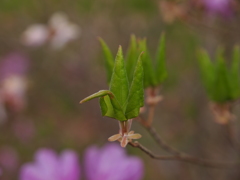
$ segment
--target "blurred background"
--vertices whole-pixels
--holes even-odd
[[[118,45],[122,45],[125,54],[129,43],[130,35],[134,34],[138,37],[146,37],[151,55],[154,57],[161,33],[166,32],[166,59],[169,76],[162,86],[161,93],[164,97],[163,101],[158,105],[154,119],[153,125],[168,144],[184,152],[201,157],[218,160],[229,161],[238,159],[240,153],[233,148],[227,137],[227,131],[226,127],[215,122],[210,110],[208,99],[200,79],[196,53],[199,48],[205,48],[213,58],[218,45],[224,46],[226,60],[230,60],[233,46],[240,43],[240,3],[236,0],[212,0],[212,4],[207,0],[106,0],[77,0],[73,1],[61,0],[0,0],[0,81],[1,85],[0,94],[0,166],[2,170],[2,175],[0,179],[7,180],[18,179],[19,169],[23,163],[32,161],[35,152],[40,148],[44,147],[51,148],[59,152],[65,149],[72,149],[78,152],[80,159],[83,159],[83,152],[89,146],[94,144],[101,146],[107,143],[107,138],[118,132],[118,124],[116,120],[101,116],[98,101],[94,100],[79,106],[79,101],[85,97],[102,89],[108,88],[101,49],[98,37],[102,37],[116,55]],[[145,166],[144,179],[149,180],[215,180],[240,179],[240,171],[235,169],[222,170],[202,167],[182,162],[153,160],[138,149],[127,147],[128,153],[142,158]],[[157,154],[167,155],[154,141],[147,132],[138,122],[133,122],[132,130],[143,135],[140,142]],[[239,104],[234,107],[236,136],[240,139]]]

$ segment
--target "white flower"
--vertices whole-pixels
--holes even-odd
[[[26,100],[25,94],[27,87],[27,83],[25,78],[17,75],[12,75],[3,80],[2,84],[1,93],[2,91],[2,96],[4,100],[4,102],[13,108],[13,110],[18,111],[22,110],[25,106],[25,98]]]
[[[48,30],[48,29],[45,25],[41,24],[36,24],[29,26],[24,32],[21,38],[22,43],[27,46],[40,46],[44,44],[47,40],[49,35]]]
[[[69,42],[79,37],[80,35],[80,31],[81,31],[79,26],[70,22],[66,14],[58,12],[58,13],[53,14],[49,21],[47,25],[41,24],[36,24],[29,26],[23,34],[21,39],[23,44],[27,46],[39,46],[48,43],[50,44],[52,48],[57,49],[59,49],[63,47]]]
[[[80,33],[80,28],[75,24],[71,23],[65,13],[55,13],[51,18],[49,22],[49,26],[51,33],[52,31],[52,36],[49,38],[51,39],[50,43],[53,48],[61,48],[67,43],[79,37]]]

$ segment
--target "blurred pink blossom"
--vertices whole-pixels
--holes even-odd
[[[26,75],[28,70],[29,62],[27,57],[20,53],[14,52],[16,53],[11,53],[2,58],[1,57],[0,68],[0,117],[2,121],[5,116],[6,118],[6,107],[10,109],[12,111],[16,112],[20,111],[24,109],[26,105],[26,96],[27,84]]]
[[[3,102],[9,105],[14,109],[17,110],[22,109],[25,104],[25,94],[27,86],[26,75],[29,66],[29,62],[28,58],[23,55],[19,53],[11,53],[6,56],[2,58],[1,57],[0,68],[0,80],[1,86],[0,95]]]
[[[209,13],[212,14],[219,14],[227,16],[229,16],[232,12],[231,4],[231,0],[203,0],[204,5]]]
[[[28,27],[23,33],[21,39],[22,43],[27,46],[40,46],[48,42],[51,46],[52,48],[59,49],[63,47],[69,42],[79,37],[80,35],[80,28],[79,26],[75,24],[70,22],[66,14],[61,12],[56,12],[58,13],[53,14],[49,21],[47,25],[41,24],[34,24]]]
[[[21,170],[20,171],[20,180],[79,180],[80,176],[80,167],[78,161],[78,157],[76,153],[74,151],[70,150],[66,150],[63,152],[58,156],[53,150],[47,149],[40,149],[35,155],[35,161],[32,163],[28,163],[22,166]]]
[[[27,82],[25,78],[14,75],[12,76],[10,76],[2,81],[1,84],[2,86],[1,91],[1,95],[4,102],[7,106],[9,108],[13,111],[16,112],[18,112],[24,109],[26,105],[26,99],[25,94],[27,86]]]
[[[28,70],[29,66],[29,59],[24,55],[18,52],[12,52],[1,58],[0,65],[0,80],[2,80],[8,78],[8,77],[13,75],[20,76],[25,76]]]
[[[140,180],[143,178],[144,168],[143,162],[140,158],[132,156],[127,156],[125,149],[116,144],[108,144],[101,148],[94,146],[89,147],[86,151],[84,155],[84,164],[85,176],[87,180]],[[35,161],[32,163],[28,163],[23,165],[20,170],[20,180],[80,180],[80,166],[78,162],[77,154],[73,151],[69,150],[64,151],[58,156],[53,150],[47,149],[40,149],[35,155]]]
[[[143,162],[140,158],[132,156],[127,156],[125,149],[121,148],[119,145],[115,144],[108,144],[103,147],[99,148],[95,146],[89,147],[86,151],[84,158],[85,158],[84,165],[87,180],[139,180],[143,178],[144,168]]]

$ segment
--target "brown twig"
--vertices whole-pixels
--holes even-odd
[[[158,144],[159,144],[161,148],[168,152],[172,154],[177,155],[181,154],[182,153],[177,150],[168,145],[166,145],[168,144],[164,142],[160,136],[153,127],[148,125],[144,119],[139,116],[137,119],[145,128],[150,134],[157,143]]]
[[[166,151],[172,154],[172,156],[160,156],[156,155],[149,150],[138,142],[132,143],[129,144],[132,146],[140,149],[151,157],[151,158],[161,160],[173,160],[182,161],[207,167],[216,168],[230,168],[236,166],[240,166],[240,162],[220,162],[209,160],[204,159],[193,156],[179,151],[165,143],[157,132],[154,127],[150,126],[148,126],[145,122],[145,120],[140,117],[138,117],[139,122],[143,125],[160,147]]]
[[[148,119],[147,122],[148,126],[151,126],[153,121],[155,110],[156,105],[152,105],[150,106],[149,107]]]
[[[227,133],[227,137],[233,148],[234,148],[239,152],[240,152],[240,148],[239,143],[236,138],[236,134],[233,122],[231,121],[228,122],[228,123],[224,125],[226,129]]]
[[[217,168],[229,168],[238,167],[239,169],[240,163],[240,162],[222,162],[214,161],[203,159],[198,158],[193,156],[187,155],[182,154],[182,153],[175,155],[168,156],[164,156],[156,155],[153,153],[148,149],[139,143],[137,142],[129,142],[129,145],[133,146],[131,147],[137,148],[141,150],[149,156],[154,159],[161,160],[168,160],[181,161],[194,164],[199,165],[206,167]]]
[[[166,143],[165,143],[152,125],[151,126],[154,115],[155,109],[157,103],[151,104],[150,102],[149,107],[148,117],[147,121],[145,120],[140,116],[136,118],[146,129],[161,148],[168,152],[172,154],[173,155],[167,156],[162,156],[156,155],[153,153],[148,149],[139,143],[137,142],[129,142],[129,144],[133,147],[138,148],[154,159],[163,160],[170,160],[181,161],[190,163],[203,166],[205,167],[218,168],[229,168],[238,167],[239,169],[240,163],[240,162],[223,162],[204,159],[181,152],[170,146]],[[232,144],[236,146],[236,143],[233,132],[234,132],[231,125],[226,129],[228,129],[229,139],[232,140]]]
[[[162,96],[158,95],[158,92],[160,88],[160,86],[158,87],[151,87],[147,88],[146,93],[147,98],[146,99],[146,103],[149,108],[148,109],[148,117],[146,122],[144,123],[148,126],[151,126],[153,121],[155,110],[155,109],[157,105],[163,98]]]

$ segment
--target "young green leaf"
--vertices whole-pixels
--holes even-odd
[[[217,53],[217,64],[215,74],[215,79],[213,85],[214,89],[213,94],[213,100],[217,102],[225,102],[231,100],[231,92],[230,85],[228,81],[228,72],[226,64],[223,58],[223,54],[222,49],[219,49]]]
[[[111,79],[110,86],[110,90],[114,95],[122,108],[125,109],[125,105],[127,100],[129,91],[129,87],[127,75],[124,62],[122,50],[121,46],[119,46],[118,52],[116,57],[115,62],[113,73]]]
[[[107,90],[100,90],[100,91],[89,96],[80,101],[80,103],[83,103],[93,99],[96,98],[108,95],[109,96],[113,98],[114,96],[111,91]]]
[[[114,64],[114,59],[112,54],[109,48],[102,38],[99,38],[99,40],[101,44],[105,60],[104,61],[105,66],[107,75],[107,81],[109,85],[111,78],[113,70]]]
[[[139,41],[139,47],[141,52],[144,52],[141,58],[142,60],[143,67],[144,71],[144,87],[146,88],[152,86],[156,86],[157,82],[156,84],[155,74],[152,63],[151,58],[148,51],[146,43],[146,39],[144,39]]]
[[[130,43],[127,54],[126,59],[126,68],[128,76],[129,82],[131,82],[133,77],[134,69],[135,66],[138,59],[138,55],[139,55],[137,47],[137,41],[135,35],[131,35]]]
[[[100,97],[99,100],[99,102],[101,110],[102,116],[106,116],[110,117],[114,116],[114,113],[112,105],[110,101],[110,98],[109,100],[105,100],[104,97]],[[106,98],[109,96],[105,96]],[[108,101],[108,105],[107,102],[104,101]]]
[[[157,59],[156,66],[156,76],[157,84],[161,84],[166,78],[167,77],[167,73],[165,59],[165,36],[166,35],[162,34],[159,44],[157,54],[157,56],[156,61]]]
[[[111,98],[108,96],[103,96],[105,97],[100,97],[99,104],[100,102],[101,112],[102,112],[102,116],[106,116],[112,118],[122,121],[127,120],[127,119],[124,113],[122,108],[120,106],[117,100],[115,99],[117,98]]]
[[[120,120],[127,120],[124,114],[124,112],[122,108],[119,104],[116,98],[112,92],[108,90],[102,90],[98,92],[91,95],[87,97],[81,101],[79,102],[82,103],[83,103],[93,99],[96,98],[100,97],[100,103],[101,111],[103,116],[106,116]]]
[[[210,97],[211,98],[212,98],[213,90],[213,84],[215,77],[215,68],[210,59],[206,51],[202,50],[198,52],[198,54],[200,70],[202,80],[207,92]]]
[[[137,62],[134,74],[129,93],[128,102],[125,113],[127,119],[131,119],[138,116],[139,114],[140,107],[142,107],[144,103],[144,95],[143,76],[143,68],[141,59],[141,55],[140,55]]]
[[[233,99],[235,99],[239,98],[240,94],[240,79],[239,72],[240,68],[239,70],[240,62],[240,51],[239,46],[235,46],[233,53],[233,58],[231,68],[229,74],[229,80],[228,78],[231,88],[231,93],[232,91],[231,95]]]

